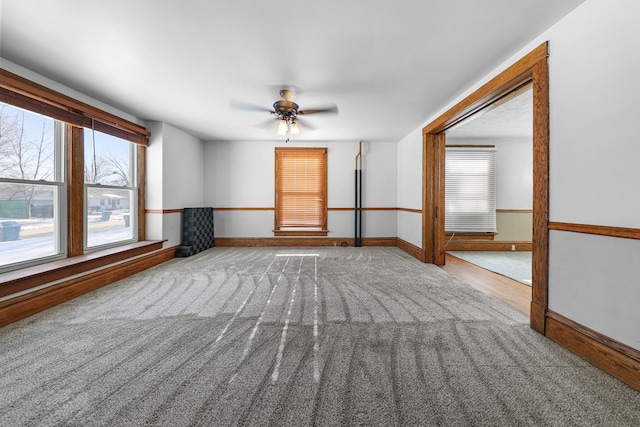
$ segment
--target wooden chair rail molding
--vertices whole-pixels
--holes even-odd
[[[145,209],[145,213],[148,214],[160,214],[175,213],[179,213],[184,212],[182,208],[178,209]]]
[[[211,207],[215,211],[274,211],[274,207]],[[419,209],[404,208],[394,207],[363,207],[362,211],[401,211],[421,214],[423,210]],[[182,207],[175,209],[146,209],[144,213],[155,214],[178,213],[183,211]],[[327,211],[354,211],[355,208],[351,207],[328,207]]]
[[[549,222],[548,228],[551,230],[562,231],[605,236],[624,238],[640,240],[640,229],[634,228],[628,228],[608,226],[594,225],[581,224],[558,222]]]

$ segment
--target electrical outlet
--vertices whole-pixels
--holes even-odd
[[[515,245],[511,245],[511,250],[514,251],[515,251],[515,247],[516,249]]]

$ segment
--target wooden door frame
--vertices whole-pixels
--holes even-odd
[[[548,267],[549,155],[549,119],[548,42],[545,42],[461,101],[423,128],[423,234],[422,239],[423,261],[443,266],[445,261],[444,196],[444,167],[446,138],[445,133],[448,129],[493,103],[501,99],[526,84],[531,84],[533,88],[533,223],[532,256],[532,294],[530,324],[532,329],[544,335],[545,316],[548,305]]]

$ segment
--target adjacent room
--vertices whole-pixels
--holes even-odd
[[[533,169],[533,91],[530,83],[516,89],[469,117],[446,132],[445,189],[445,234],[448,263],[462,266],[469,263],[501,276],[494,276],[497,288],[507,286],[511,291],[521,293],[524,300],[531,301],[532,272]]]
[[[538,425],[631,426],[640,425],[640,285],[640,202],[634,195],[640,176],[636,121],[640,108],[632,94],[640,90],[639,3],[634,0],[529,0],[360,2],[355,0],[271,3],[255,0],[227,3],[167,0],[112,1],[0,0],[0,386],[0,425],[208,426],[227,425],[317,426],[354,425]]]

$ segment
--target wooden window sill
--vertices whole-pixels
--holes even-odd
[[[33,288],[111,264],[161,249],[163,241],[141,241],[133,243],[60,260],[8,272],[0,274],[0,298]]]
[[[298,231],[292,230],[288,230],[284,231],[280,230],[274,230],[274,235],[277,236],[327,236],[329,230],[319,230],[315,231],[307,230],[302,230]]]

